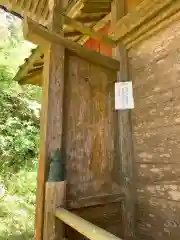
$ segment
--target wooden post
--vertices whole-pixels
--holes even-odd
[[[44,220],[43,240],[60,240],[65,239],[65,237],[64,224],[59,220],[55,217],[56,208],[64,205],[65,195],[66,186],[65,181],[61,181],[63,182],[56,182],[46,183],[45,200]]]
[[[123,110],[117,112],[117,122],[118,142],[119,148],[117,149],[118,153],[117,155],[121,163],[121,170],[120,175],[122,187],[124,191],[124,199],[122,202],[122,215],[124,235],[124,240],[135,239],[135,212],[134,214],[135,208],[135,193],[136,193],[134,181],[134,172],[133,149],[132,133],[131,122],[131,110]],[[117,75],[117,82],[124,81],[129,81],[128,59],[128,55],[124,45],[121,44],[113,50],[113,54],[116,59],[120,61],[120,70]],[[112,17],[112,26],[121,18],[125,15],[126,11],[126,0],[113,0],[112,5],[111,13]]]
[[[42,99],[41,120],[41,132],[40,153],[39,158],[37,191],[36,210],[35,233],[35,240],[41,240],[46,238],[43,238],[44,220],[45,201],[49,202],[53,196],[58,196],[57,191],[59,183],[51,184],[51,193],[48,193],[50,186],[45,187],[47,178],[48,173],[48,169],[50,158],[52,151],[62,148],[62,130],[63,108],[64,80],[64,57],[65,51],[64,47],[58,44],[53,43],[49,42],[48,46],[44,50],[45,55],[45,59],[43,77],[43,95]],[[65,3],[61,0],[51,0],[49,5],[50,9],[49,28],[51,30],[62,34],[62,20],[59,13],[64,7]],[[65,183],[61,183],[61,196],[64,192]],[[51,211],[48,210],[52,220],[52,216],[55,207],[49,206],[52,207]],[[61,197],[61,204],[63,201],[63,195],[57,200],[54,199],[56,205],[56,201],[60,201]],[[49,195],[49,200],[45,199],[45,189],[46,187],[46,199]],[[59,235],[59,239],[64,236]],[[54,240],[56,236],[50,239]],[[48,227],[52,227],[53,224]],[[47,212],[47,206],[46,209]]]

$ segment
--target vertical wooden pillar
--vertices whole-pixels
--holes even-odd
[[[122,215],[124,234],[124,240],[135,239],[135,196],[136,192],[134,180],[134,172],[133,149],[132,131],[131,122],[131,110],[122,110],[117,112],[117,122],[118,142],[119,148],[116,150],[118,151],[117,155],[121,163],[121,172],[120,170],[122,188],[124,191],[124,200],[122,203]],[[118,47],[113,50],[113,55],[116,59],[120,61],[120,70],[117,75],[117,82],[125,81],[129,81],[128,56],[127,52],[124,46],[120,43]],[[126,14],[126,7],[127,0],[113,0],[112,5],[112,26],[121,18]]]
[[[48,169],[50,157],[52,152],[57,149],[61,149],[62,145],[62,131],[63,109],[64,78],[64,59],[65,51],[64,47],[53,43],[49,43],[48,47],[44,49],[45,57],[43,80],[43,93],[42,98],[41,121],[41,129],[40,138],[41,136],[38,172],[37,194],[36,207],[35,234],[35,240],[42,240],[43,238],[44,219],[45,197],[45,187],[48,173]],[[65,1],[59,0],[50,0],[49,3],[50,12],[49,25],[49,29],[55,32],[62,33],[62,20],[59,13],[65,6]],[[52,187],[56,189],[56,187]],[[50,195],[52,196],[54,193]]]

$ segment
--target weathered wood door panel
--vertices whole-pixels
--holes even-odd
[[[116,158],[115,139],[115,125],[114,94],[114,82],[116,78],[116,72],[95,65],[68,53],[67,52],[66,59],[67,71],[65,75],[64,112],[63,143],[65,154],[67,169],[67,207],[72,211],[86,219],[116,234],[119,233],[121,220],[120,210],[121,202],[121,194],[119,178],[119,164]],[[67,236],[71,237],[76,235],[71,234],[72,229]]]
[[[159,240],[178,240],[180,235],[180,124],[180,54],[180,21],[147,40],[138,45],[129,52],[131,73],[134,88],[135,108],[133,111],[133,127],[135,147],[135,157],[137,172],[137,194],[138,198],[136,211],[137,227],[137,235],[140,239]]]

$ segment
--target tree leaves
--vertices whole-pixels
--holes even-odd
[[[3,46],[0,50],[0,58],[1,62],[0,69],[0,173],[17,172],[24,168],[31,169],[35,167],[37,162],[39,135],[39,112],[40,104],[38,104],[37,99],[39,100],[41,94],[41,90],[32,86],[21,88],[18,83],[13,81],[13,76],[17,70],[17,66],[21,63],[21,59],[27,58],[27,50],[26,43],[23,39],[22,34],[20,20],[9,14],[1,11],[0,14],[6,14],[4,23],[9,32]]]

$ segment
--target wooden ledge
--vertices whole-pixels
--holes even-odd
[[[24,36],[25,39],[32,42],[33,43],[39,45],[44,49],[46,50],[47,47],[50,42],[52,43],[59,44],[63,45],[64,47],[72,52],[76,55],[89,61],[100,66],[108,68],[108,69],[116,71],[119,70],[120,65],[119,61],[103,55],[94,51],[91,51],[82,46],[67,39],[60,35],[48,30],[42,26],[27,18],[24,22],[23,30]]]
[[[99,227],[93,224],[74,214],[63,208],[57,208],[55,214],[56,218],[57,218],[66,224],[71,227],[84,236],[91,240],[121,240],[121,239]]]
[[[95,196],[90,197],[86,198],[81,198],[75,201],[67,201],[67,208],[71,210],[82,208],[88,207],[99,206],[100,206],[113,203],[121,202],[124,198],[124,193],[119,193],[115,194],[107,194]]]

